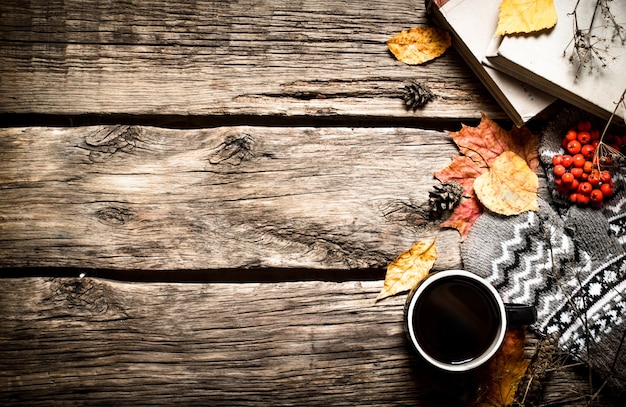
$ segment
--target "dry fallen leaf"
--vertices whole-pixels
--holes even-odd
[[[437,252],[434,238],[417,241],[409,250],[403,253],[388,265],[383,288],[376,299],[377,301],[396,294],[410,290],[425,278],[430,271],[437,257]]]
[[[453,157],[451,164],[441,171],[435,172],[434,176],[442,182],[457,181],[464,187],[464,196],[448,220],[442,223],[441,227],[451,227],[457,229],[461,235],[462,241],[466,238],[472,226],[483,210],[474,192],[474,180],[482,174],[487,172],[495,159],[506,151],[512,151],[524,159],[533,171],[537,172],[539,166],[538,151],[539,137],[533,134],[525,127],[520,128],[514,127],[509,131],[505,130],[483,114],[481,121],[478,126],[474,127],[463,125],[460,131],[449,133],[462,155]]]
[[[410,65],[418,65],[433,59],[443,54],[451,45],[451,39],[448,32],[435,27],[415,27],[410,29],[406,29],[397,34],[386,42],[390,50],[398,60]]]
[[[538,210],[537,192],[538,188],[538,177],[530,168],[524,160],[512,151],[505,151],[493,161],[488,172],[482,174],[474,180],[474,189],[478,198],[483,205],[493,212],[507,216],[514,215],[530,210]]]
[[[518,33],[529,33],[551,28],[557,23],[557,14],[553,0],[503,0],[500,6],[499,20],[496,31],[496,35],[502,35]]]
[[[488,167],[495,158],[505,151],[513,151],[521,157],[525,159],[533,171],[537,172],[539,165],[538,151],[539,137],[533,134],[525,127],[520,128],[514,127],[509,131],[502,128],[494,121],[486,117],[483,112],[479,125],[475,127],[463,125],[460,131],[449,133],[459,148],[460,152],[473,160],[481,167]]]
[[[524,358],[524,354],[525,328],[521,326],[516,326],[508,328],[502,345],[487,367],[487,392],[485,400],[480,404],[485,407],[502,406],[502,407],[509,406],[514,402],[518,385],[524,376],[531,361]]]

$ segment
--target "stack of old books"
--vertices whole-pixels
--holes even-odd
[[[558,99],[601,117],[609,118],[626,87],[626,0],[555,0],[555,4],[558,20],[554,27],[533,33],[502,36],[496,36],[501,0],[428,0],[430,11],[436,23],[451,33],[453,45],[516,125],[521,126],[544,110]],[[624,118],[624,109],[618,110],[615,115]]]

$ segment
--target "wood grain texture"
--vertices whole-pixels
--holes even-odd
[[[397,61],[387,49],[386,40],[406,27],[428,24],[423,2],[410,0],[390,1],[337,1],[317,0],[284,2],[279,0],[242,1],[103,1],[97,3],[81,0],[59,2],[6,0],[0,7],[0,113],[29,113],[71,115],[93,114],[251,115],[337,117],[390,117],[450,119],[479,118],[482,110],[494,119],[506,116],[455,52],[451,50],[443,57],[422,66],[409,66]],[[403,87],[413,79],[430,86],[437,97],[422,109],[406,110],[401,97]]]
[[[123,283],[89,278],[63,279],[0,279],[0,405],[239,405],[256,406],[277,405],[326,406],[399,405],[442,406],[472,379],[456,375],[443,377],[423,367],[408,349],[402,324],[404,296],[399,296],[375,303],[374,299],[382,286],[382,281],[337,283],[307,282],[264,284],[149,284]],[[557,381],[546,395],[546,401],[565,400],[566,405],[585,405],[577,396],[585,391],[585,376],[563,368]],[[536,343],[531,336],[527,342],[531,348]]]
[[[5,267],[63,267],[155,270],[265,268],[362,269],[383,267],[420,238],[437,236],[439,253],[436,268],[457,268],[461,265],[458,232],[439,228],[437,223],[427,222],[415,207],[425,202],[435,180],[432,173],[445,167],[458,150],[446,133],[426,130],[391,128],[303,128],[227,127],[198,130],[182,130],[129,126],[96,126],[76,128],[12,128],[0,130],[0,266]]]
[[[0,280],[0,345],[0,401],[3,405],[19,401],[43,405],[72,403],[120,405],[191,405],[317,405],[412,404],[425,389],[415,378],[410,358],[404,346],[401,303],[398,299],[375,306],[374,299],[381,282],[363,287],[360,283],[224,284],[213,285],[149,284],[125,284],[87,279],[25,280]],[[24,304],[26,289],[30,299]]]

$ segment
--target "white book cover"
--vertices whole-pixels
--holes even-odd
[[[487,49],[493,38],[498,19],[500,0],[449,0],[437,9],[437,4],[431,4],[437,22],[445,29],[450,31],[458,51],[485,86],[517,126],[521,126],[534,117],[555,101],[555,98],[525,83],[497,70],[482,64]]]
[[[557,10],[558,20],[554,28],[533,34],[505,36],[494,43],[491,49],[487,51],[486,64],[509,74],[518,76],[537,87],[569,103],[601,117],[608,118],[615,108],[626,85],[626,0],[602,1],[609,7],[610,15],[600,8],[596,9],[597,0],[558,0],[554,2]],[[578,33],[578,40],[582,40],[584,35],[588,36],[591,47],[575,47],[576,33]],[[625,114],[623,110],[618,109],[616,115],[623,118]]]

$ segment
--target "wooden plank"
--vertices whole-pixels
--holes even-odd
[[[482,110],[495,119],[506,116],[455,52],[419,67],[406,65],[396,60],[387,49],[386,41],[397,32],[410,26],[428,24],[423,3],[410,0],[346,1],[314,0],[291,2],[276,0],[227,2],[145,1],[107,1],[95,3],[81,0],[59,2],[7,0],[0,5],[0,113],[79,115],[84,114],[183,115],[253,115],[338,117],[388,117],[439,119],[479,118]],[[423,108],[416,111],[406,109],[401,98],[403,86],[411,80],[417,80],[431,87],[437,97]]]
[[[57,405],[244,405],[248,406],[309,405],[353,406],[358,405],[446,405],[451,396],[468,387],[472,380],[463,376],[442,376],[424,368],[408,349],[402,324],[403,300],[402,295],[375,304],[374,300],[383,282],[307,282],[260,284],[136,284],[87,278],[67,279],[0,279],[0,404]],[[559,401],[567,405],[586,405],[580,394],[589,394],[585,384],[586,376],[562,368],[545,397],[545,402]],[[529,346],[536,342],[529,336]]]
[[[375,291],[380,289],[380,282],[363,286],[359,283],[229,284],[204,285],[164,284],[126,284],[88,279],[20,279],[0,281],[0,387],[1,404],[28,401],[29,405],[73,403],[121,405],[150,403],[154,405],[194,404],[211,405],[330,405],[409,404],[427,389],[415,380],[410,358],[405,349],[401,323],[402,308],[398,299],[379,306],[374,305]]]
[[[458,150],[446,133],[428,130],[396,128],[278,128],[242,126],[195,130],[184,130],[129,126],[97,126],[74,128],[12,128],[0,130],[0,266],[5,267],[68,267],[137,270],[273,268],[354,269],[381,268],[420,238],[438,236],[439,257],[435,268],[460,268],[459,234],[454,230],[442,230],[436,223],[428,222],[415,208],[428,200],[428,192],[436,182],[432,173],[445,167]]]

